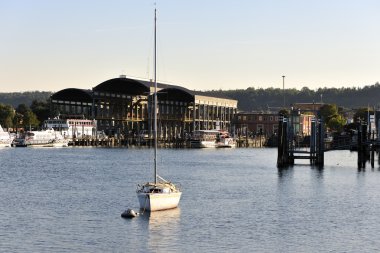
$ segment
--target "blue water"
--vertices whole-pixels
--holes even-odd
[[[179,208],[145,215],[132,219],[124,219],[119,216],[127,208],[139,209],[135,191],[137,183],[145,182],[153,178],[152,165],[152,149],[64,148],[60,149],[38,148],[9,148],[0,150],[0,252],[378,252],[380,248],[380,172],[377,164],[375,169],[367,168],[364,172],[356,169],[356,154],[348,151],[336,151],[326,153],[324,170],[320,170],[306,165],[298,165],[280,172],[276,167],[277,149],[231,149],[187,150],[164,149],[159,151],[159,175],[181,184],[183,193]]]

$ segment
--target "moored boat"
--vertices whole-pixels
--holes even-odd
[[[149,211],[154,211],[165,210],[175,208],[178,206],[182,193],[178,186],[164,179],[158,175],[157,170],[157,103],[157,94],[156,61],[156,9],[155,14],[154,22],[155,20],[154,39],[154,83],[154,125],[153,129],[154,145],[154,177],[153,182],[149,182],[142,185],[138,185],[138,187],[136,191],[140,206],[140,210],[141,209]]]
[[[141,209],[151,211],[156,211],[170,209],[175,208],[178,206],[180,199],[182,193],[178,187],[172,183],[160,178],[160,180],[153,183],[149,182],[138,186],[137,193],[138,198]]]
[[[234,138],[230,136],[230,134],[226,131],[220,131],[220,132],[217,138],[217,142],[216,147],[219,148],[232,148],[236,147],[236,142]]]
[[[234,138],[230,136],[230,135],[227,131],[221,130],[195,130],[192,135],[191,139],[190,140],[190,147],[195,148],[231,148],[236,146],[236,142]]]
[[[217,138],[219,134],[219,130],[195,130],[192,134],[190,141],[190,147],[193,148],[213,148],[217,147]]]
[[[27,131],[22,138],[20,138],[16,139],[14,145],[17,147],[67,147],[68,145],[68,140],[62,136],[59,132],[54,131],[54,129],[46,129],[48,130],[36,131]]]
[[[48,130],[36,131],[28,131],[25,133],[24,140],[24,144],[27,146],[42,146],[47,144],[52,143],[55,138],[55,131],[52,129],[46,129]]]
[[[0,148],[3,147],[11,147],[12,140],[11,136],[9,132],[3,130],[3,129],[0,124]]]

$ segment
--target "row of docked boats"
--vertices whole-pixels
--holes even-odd
[[[28,131],[21,135],[17,136],[6,131],[0,126],[0,147],[25,147],[29,146],[34,147],[67,147],[70,141],[73,137],[68,130],[62,131],[56,131],[52,128],[40,131]],[[190,148],[234,148],[236,145],[236,141],[227,131],[217,130],[195,130],[190,139]],[[83,135],[79,131],[78,135]]]
[[[24,134],[17,136],[6,131],[0,126],[0,147],[25,147],[29,146],[40,147],[67,147],[69,140],[64,138],[60,133],[51,129],[44,130],[40,131],[28,131]]]
[[[36,147],[66,147],[69,145],[69,141],[75,138],[82,138],[86,136],[94,136],[94,132],[96,128],[96,121],[83,119],[62,119],[57,118],[45,120],[44,125],[45,130],[37,131],[27,131],[24,133],[16,135],[3,130],[3,129],[0,125],[0,147],[29,147],[27,146]]]

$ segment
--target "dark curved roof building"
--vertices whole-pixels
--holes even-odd
[[[86,90],[73,88],[64,89],[55,93],[51,97],[51,116],[72,117],[79,117],[96,120],[98,130],[103,130],[110,134],[140,133],[142,131],[150,131],[152,118],[154,83],[150,81],[133,79],[122,76],[120,77],[107,80],[97,85],[90,90]],[[237,110],[237,100],[207,96],[204,92],[192,91],[181,86],[157,83],[158,93],[157,92],[158,102],[159,137],[164,138],[169,138],[180,137],[195,130],[217,129],[217,128],[229,130],[232,127],[231,122]]]

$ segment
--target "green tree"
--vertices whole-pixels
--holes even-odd
[[[323,119],[327,125],[330,120],[330,119],[334,118],[338,116],[338,107],[334,104],[324,104],[320,109],[320,115]]]
[[[329,128],[332,131],[337,131],[339,132],[343,130],[344,126],[347,122],[343,115],[340,112],[339,108],[334,104],[324,104],[320,109],[320,115],[323,119],[325,123],[325,126]]]
[[[23,125],[23,117],[25,117],[21,114],[17,112],[15,112],[15,114],[13,118],[13,127],[16,131],[17,132],[18,132],[18,128]]]
[[[16,109],[16,116],[14,122],[16,123],[16,127],[21,126],[25,128],[23,129],[28,129],[31,127],[35,128],[39,126],[40,122],[37,116],[29,107],[24,104],[19,104],[17,108]],[[38,106],[38,102],[34,102],[34,108],[39,108]]]
[[[279,111],[279,115],[282,115],[286,117],[289,117],[290,113],[287,109],[282,109]]]
[[[47,101],[45,102],[37,100],[33,100],[31,105],[30,108],[32,111],[37,117],[37,119],[41,122],[42,122],[47,119],[50,115],[50,114],[49,102]]]
[[[9,105],[0,104],[0,125],[7,128],[12,127],[13,123],[12,125],[13,118],[15,114],[15,111],[13,107]]]
[[[367,122],[368,120],[368,108],[361,108],[357,109],[354,115],[354,122],[357,123],[361,122],[362,121]],[[372,114],[373,114],[373,110],[370,110],[369,113]]]
[[[40,121],[38,120],[36,115],[30,110],[28,110],[24,115],[23,121],[23,125],[25,129],[30,128],[28,127],[32,127],[34,128],[39,126]]]
[[[343,129],[347,121],[346,120],[342,115],[338,115],[335,117],[331,118],[327,124],[326,124],[329,129],[333,131],[341,132]]]
[[[23,115],[29,110],[30,110],[28,106],[25,105],[27,104],[19,104],[16,109],[16,112],[21,114]]]

